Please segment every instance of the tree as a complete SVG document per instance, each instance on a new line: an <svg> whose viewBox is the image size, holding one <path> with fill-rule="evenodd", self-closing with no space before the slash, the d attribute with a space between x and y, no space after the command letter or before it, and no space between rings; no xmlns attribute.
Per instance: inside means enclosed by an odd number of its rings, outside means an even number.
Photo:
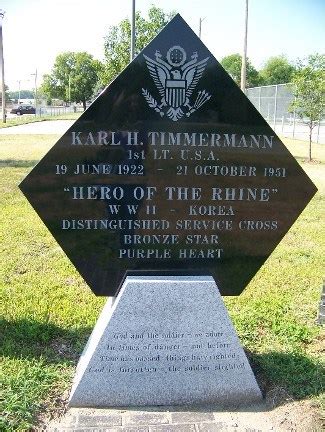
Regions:
<svg viewBox="0 0 325 432"><path fill-rule="evenodd" d="M107 85L127 66L130 60L130 51L131 25L129 19L125 18L116 26L110 26L108 34L105 38L104 48L105 58L105 68L101 78L103 85ZM170 20L175 14L175 12L165 14L162 9L152 6L148 12L148 19L143 18L139 12L136 13L135 20L136 35L135 40L135 51L137 55L158 33Z"/></svg>
<svg viewBox="0 0 325 432"><path fill-rule="evenodd" d="M260 72L261 77L264 85L270 85L287 83L291 82L292 77L295 70L295 67L291 64L289 62L285 56L281 55L282 56L275 56L269 58Z"/></svg>
<svg viewBox="0 0 325 432"><path fill-rule="evenodd" d="M241 70L242 58L240 54L237 53L226 56L221 60L221 64L223 67L237 84L239 87L241 80ZM247 87L254 87L260 85L260 79L258 71L254 67L247 58L246 67L246 79Z"/></svg>
<svg viewBox="0 0 325 432"><path fill-rule="evenodd" d="M325 115L325 55L315 54L308 57L304 63L304 61L300 61L296 72L294 73L292 81L292 88L295 98L291 105L291 110L294 110L298 115L309 127L309 161L313 160L311 152L312 146L312 135L313 129L316 125Z"/></svg>
<svg viewBox="0 0 325 432"><path fill-rule="evenodd" d="M33 99L34 97L34 91L30 90L20 90L20 92L18 91L9 91L9 98L11 99L18 100L20 93L20 99Z"/></svg>
<svg viewBox="0 0 325 432"><path fill-rule="evenodd" d="M81 102L86 110L86 101L92 97L95 88L99 79L99 76L102 70L102 64L91 55L86 52L65 52L57 55L51 74L44 75L43 81L41 89L48 98L57 98L67 101Z"/></svg>

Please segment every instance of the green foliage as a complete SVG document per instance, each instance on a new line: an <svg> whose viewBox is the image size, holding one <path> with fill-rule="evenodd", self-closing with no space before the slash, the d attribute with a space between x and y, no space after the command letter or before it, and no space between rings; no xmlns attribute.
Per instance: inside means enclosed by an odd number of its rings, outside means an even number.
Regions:
<svg viewBox="0 0 325 432"><path fill-rule="evenodd" d="M260 73L261 80L262 80L264 85L271 85L287 83L291 82L292 77L295 70L295 67L291 64L290 64L285 55L270 57L266 62Z"/></svg>
<svg viewBox="0 0 325 432"><path fill-rule="evenodd" d="M241 82L241 70L242 58L240 54L237 53L226 56L221 60L221 64L223 67L237 84L239 87ZM250 62L247 58L246 67L246 87L254 87L260 85L260 79L258 71L254 67Z"/></svg>
<svg viewBox="0 0 325 432"><path fill-rule="evenodd" d="M130 51L131 25L129 19L127 18L120 22L117 26L110 26L108 34L105 38L104 48L106 64L101 77L103 86L109 84L128 64L130 60ZM136 55L147 45L170 20L175 14L174 12L166 13L161 9L153 6L148 10L148 20L141 16L140 12L137 12L135 18L136 26L135 49Z"/></svg>
<svg viewBox="0 0 325 432"><path fill-rule="evenodd" d="M325 55L315 54L316 55L311 55L304 61L300 61L296 72L294 73L292 81L292 88L295 98L291 105L291 110L295 110L299 117L306 121L309 127L309 160L312 159L311 151L312 137L312 132L317 123L325 116Z"/></svg>
<svg viewBox="0 0 325 432"><path fill-rule="evenodd" d="M13 358L9 361L3 361L3 368L0 374L0 379L4 389L0 403L0 410L3 414L0 418L0 430L4 431L15 430L28 430L34 424L33 412L39 408L38 400L46 397L51 387L58 379L62 372L59 367L46 365L43 359L29 359L31 360Z"/></svg>
<svg viewBox="0 0 325 432"><path fill-rule="evenodd" d="M34 97L34 91L30 90L20 90L20 92L18 91L9 91L8 94L10 99L13 99L18 100L20 94L20 98L23 99L33 99Z"/></svg>
<svg viewBox="0 0 325 432"><path fill-rule="evenodd" d="M83 103L84 109L86 108L86 101L92 97L101 73L103 65L91 55L85 52L65 52L57 55L51 74L44 75L44 79L41 87L41 91L50 98L59 98L66 102L71 101Z"/></svg>

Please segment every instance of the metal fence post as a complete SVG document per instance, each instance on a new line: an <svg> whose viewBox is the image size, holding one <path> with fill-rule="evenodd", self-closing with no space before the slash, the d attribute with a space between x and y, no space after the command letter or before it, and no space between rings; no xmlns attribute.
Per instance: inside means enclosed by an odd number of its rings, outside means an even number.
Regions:
<svg viewBox="0 0 325 432"><path fill-rule="evenodd" d="M296 118L296 112L294 109L293 116L293 124L292 137L293 139L295 138L295 134Z"/></svg>
<svg viewBox="0 0 325 432"><path fill-rule="evenodd" d="M278 89L278 85L275 85L275 89L274 104L274 115L273 124L273 128L275 131L276 124L276 120L277 104L277 99Z"/></svg>
<svg viewBox="0 0 325 432"><path fill-rule="evenodd" d="M247 96L259 112L274 130L278 127L278 132L287 137L294 139L308 139L307 130L300 118L299 111L294 108L296 99L293 93L292 86L289 84L276 84L278 85L263 86L247 89ZM316 122L313 131L313 142L325 144L324 139L324 118ZM279 125L276 124L278 120Z"/></svg>

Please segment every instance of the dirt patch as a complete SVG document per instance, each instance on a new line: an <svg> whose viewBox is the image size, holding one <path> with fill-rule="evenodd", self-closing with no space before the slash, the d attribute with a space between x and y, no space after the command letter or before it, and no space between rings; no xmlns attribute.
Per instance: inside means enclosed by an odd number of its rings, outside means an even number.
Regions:
<svg viewBox="0 0 325 432"><path fill-rule="evenodd" d="M297 401L289 403L277 407L270 411L269 412L270 420L275 431L310 432L319 432L325 429L325 423L321 415L319 405L310 401Z"/></svg>

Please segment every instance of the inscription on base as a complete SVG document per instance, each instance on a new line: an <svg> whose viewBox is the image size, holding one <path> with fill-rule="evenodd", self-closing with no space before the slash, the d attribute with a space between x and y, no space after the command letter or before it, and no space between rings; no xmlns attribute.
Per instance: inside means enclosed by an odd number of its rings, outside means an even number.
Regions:
<svg viewBox="0 0 325 432"><path fill-rule="evenodd" d="M202 372L214 370L230 371L243 369L245 366L233 348L231 343L227 342L223 332L200 330L196 332L189 332L167 331L162 333L150 330L145 332L137 333L128 332L114 333L112 338L114 342L110 342L98 356L97 363L101 366L88 368L89 373L106 373L111 372L125 374L131 373L150 374L161 372Z"/></svg>

